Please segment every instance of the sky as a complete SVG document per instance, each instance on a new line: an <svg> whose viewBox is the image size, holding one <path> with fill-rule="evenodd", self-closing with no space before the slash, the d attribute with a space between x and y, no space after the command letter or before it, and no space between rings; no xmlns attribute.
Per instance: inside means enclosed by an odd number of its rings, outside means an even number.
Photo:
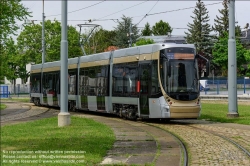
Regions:
<svg viewBox="0 0 250 166"><path fill-rule="evenodd" d="M132 17L133 21L132 20L133 24L139 24L136 26L143 28L148 21L151 27L157 22L161 20L168 22L173 29L172 35L184 35L187 27L187 23L192 23L193 19L192 19L194 8L189 7L195 7L197 1L193 0L179 1L162 0L146 1L99 1L72 0L68 0L68 24L74 26L79 30L78 24L83 24L89 22L83 20L96 20L102 20L93 22L91 23L101 25L103 29L112 30L118 25L116 21L110 19L120 19L124 15L127 17ZM243 28L246 24L246 23L250 23L250 1L245 0L241 1L236 0L235 5L235 19L238 23L235 25L239 25ZM61 1L59 0L51 1L53 0L44 0L44 12L47 20L53 20L55 19L61 21ZM22 0L23 5L28 8L32 12L30 20L38 20L34 23L38 23L42 21L43 4L43 0L38 0L34 1L30 0ZM209 11L210 23L212 25L214 24L214 20L219 13L218 9L223 9L222 0L212 1L203 1ZM25 22L18 22L18 25L20 25ZM147 13L149 16L144 17ZM185 8L191 8L189 9L184 9Z"/></svg>

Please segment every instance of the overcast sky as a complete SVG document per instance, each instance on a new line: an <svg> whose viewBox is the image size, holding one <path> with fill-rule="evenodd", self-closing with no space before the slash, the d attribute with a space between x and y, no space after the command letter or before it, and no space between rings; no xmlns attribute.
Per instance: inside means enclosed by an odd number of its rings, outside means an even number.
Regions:
<svg viewBox="0 0 250 166"><path fill-rule="evenodd" d="M187 23L193 21L190 16L194 16L193 13L194 8L169 12L168 11L192 7L195 7L197 1L169 1L165 0L155 1L92 1L74 0L68 0L68 24L76 26L78 31L80 29L75 25L79 24L83 24L87 21L81 21L80 20L99 19L120 19L124 15L127 17L133 17L133 24L139 23L137 27L144 27L147 21L152 26L157 22L161 20L169 23L172 28L174 28L172 35L183 35L186 30L184 29L175 29L178 28L187 28ZM250 23L250 1L238 1L236 0L235 5L236 6L235 19L242 28L247 24L245 23ZM47 20L53 20L55 19L61 21L61 0L54 1L44 0L44 12ZM37 23L42 20L42 16L43 6L42 0L36 1L26 0L22 0L22 3L32 12L32 16L31 20L39 20L35 23ZM204 1L209 12L210 20L210 24L214 24L214 20L219 13L217 10L223 8L222 4L222 0L219 1ZM118 25L115 21L109 20L104 21L96 21L92 23L102 25L102 27L107 30L111 30ZM146 14L155 14L146 17L143 19ZM156 14L154 13L166 12L161 14ZM71 20L78 20L80 21L73 21ZM23 23L20 21L19 25Z"/></svg>

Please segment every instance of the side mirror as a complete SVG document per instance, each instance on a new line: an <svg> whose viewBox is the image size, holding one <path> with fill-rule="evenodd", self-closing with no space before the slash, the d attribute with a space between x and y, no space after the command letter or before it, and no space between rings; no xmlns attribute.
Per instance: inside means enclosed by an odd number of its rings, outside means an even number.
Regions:
<svg viewBox="0 0 250 166"><path fill-rule="evenodd" d="M210 64L209 60L202 56L203 55L196 54L195 58L199 58L205 60L206 62L206 74L205 72L204 77L208 77L210 72Z"/></svg>

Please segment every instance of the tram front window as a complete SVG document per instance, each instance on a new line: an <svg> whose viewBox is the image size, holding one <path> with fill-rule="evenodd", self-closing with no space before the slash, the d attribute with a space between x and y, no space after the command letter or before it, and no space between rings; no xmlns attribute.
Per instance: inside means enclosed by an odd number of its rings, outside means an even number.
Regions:
<svg viewBox="0 0 250 166"><path fill-rule="evenodd" d="M196 65L195 66L194 60L170 60L165 66L165 74L163 82L164 87L166 92L170 97L181 100L181 97L186 96L182 99L184 100L190 100L194 99L199 95L198 77Z"/></svg>
<svg viewBox="0 0 250 166"><path fill-rule="evenodd" d="M166 77L166 89L167 93L176 92L198 92L198 80L196 72L197 72L195 66L194 68L194 64L193 60L171 60L169 64L169 66L167 70L169 70Z"/></svg>

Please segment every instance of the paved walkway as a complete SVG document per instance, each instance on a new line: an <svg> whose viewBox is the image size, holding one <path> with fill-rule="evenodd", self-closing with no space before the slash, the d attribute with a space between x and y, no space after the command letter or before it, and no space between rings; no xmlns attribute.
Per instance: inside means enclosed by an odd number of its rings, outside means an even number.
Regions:
<svg viewBox="0 0 250 166"><path fill-rule="evenodd" d="M48 108L42 107L37 107L30 103L24 103L26 104L11 102L5 102L4 104L8 107L5 109L0 111L1 117L1 126L5 125L6 124L20 123L22 121L28 121L32 120L39 119L39 115L40 115L48 111Z"/></svg>
<svg viewBox="0 0 250 166"><path fill-rule="evenodd" d="M113 129L116 136L116 141L112 148L104 159L101 164L134 164L143 165L148 164L155 163L156 166L166 166L166 163L168 163L167 165L175 166L179 166L181 161L181 151L180 146L177 140L173 136L166 132L158 128L141 123L114 118L109 118L101 116L89 115L78 115L79 117L90 118L105 124L109 126Z"/></svg>

